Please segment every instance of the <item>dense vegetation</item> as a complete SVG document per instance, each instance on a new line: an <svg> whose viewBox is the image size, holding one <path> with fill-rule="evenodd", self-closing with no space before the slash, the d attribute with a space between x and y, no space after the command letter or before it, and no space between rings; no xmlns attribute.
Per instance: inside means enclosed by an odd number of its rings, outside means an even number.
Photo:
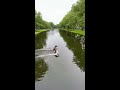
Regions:
<svg viewBox="0 0 120 90"><path fill-rule="evenodd" d="M72 6L71 10L67 13L59 24L59 27L63 29L76 29L85 30L85 0L78 0L78 2Z"/></svg>
<svg viewBox="0 0 120 90"><path fill-rule="evenodd" d="M42 19L42 16L40 12L37 12L35 9L35 30L41 30L45 31L45 29L48 30L48 29L59 28L63 30L63 29L66 30L71 31L69 32L76 33L81 35L85 35L85 0L79 0L74 4L73 4L71 9L64 17L59 24L55 25L54 26L53 22L48 22ZM37 34L38 34L38 32L34 33ZM81 31L82 30L84 31Z"/></svg>
<svg viewBox="0 0 120 90"><path fill-rule="evenodd" d="M49 29L54 27L54 24L52 22L48 22L42 19L42 16L40 12L37 12L35 9L35 29Z"/></svg>

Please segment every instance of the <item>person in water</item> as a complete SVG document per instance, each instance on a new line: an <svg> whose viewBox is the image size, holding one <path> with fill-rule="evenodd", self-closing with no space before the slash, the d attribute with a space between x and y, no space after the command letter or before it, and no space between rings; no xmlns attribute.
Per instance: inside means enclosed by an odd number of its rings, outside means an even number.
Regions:
<svg viewBox="0 0 120 90"><path fill-rule="evenodd" d="M54 53L57 53L57 47L59 46L55 46L53 49ZM59 54L55 55L57 57L60 55L57 55Z"/></svg>
<svg viewBox="0 0 120 90"><path fill-rule="evenodd" d="M53 49L53 50L55 54L57 50L57 46L56 45Z"/></svg>

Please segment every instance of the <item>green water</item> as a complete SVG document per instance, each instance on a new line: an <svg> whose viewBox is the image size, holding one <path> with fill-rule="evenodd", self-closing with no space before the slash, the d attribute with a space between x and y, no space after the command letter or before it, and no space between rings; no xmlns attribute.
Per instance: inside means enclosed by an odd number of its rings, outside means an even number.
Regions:
<svg viewBox="0 0 120 90"><path fill-rule="evenodd" d="M35 48L38 49L51 49L56 45L58 46L59 56L59 57L52 56L48 56L38 59L35 60L35 90L85 90L85 51L83 47L82 49L82 44L80 41L81 36L76 37L76 34L74 34L64 31L55 29L53 30L49 30L51 31L40 33L42 34L37 35L35 42Z"/></svg>

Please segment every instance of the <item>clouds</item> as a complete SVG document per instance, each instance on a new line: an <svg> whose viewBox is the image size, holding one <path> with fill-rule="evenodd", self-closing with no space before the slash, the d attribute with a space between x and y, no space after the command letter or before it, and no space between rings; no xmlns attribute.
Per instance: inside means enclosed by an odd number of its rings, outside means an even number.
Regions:
<svg viewBox="0 0 120 90"><path fill-rule="evenodd" d="M42 15L43 19L49 22L53 22L54 24L58 24L67 13L67 12L71 10L72 4L76 3L78 0L35 0L35 7L36 11L40 11Z"/></svg>

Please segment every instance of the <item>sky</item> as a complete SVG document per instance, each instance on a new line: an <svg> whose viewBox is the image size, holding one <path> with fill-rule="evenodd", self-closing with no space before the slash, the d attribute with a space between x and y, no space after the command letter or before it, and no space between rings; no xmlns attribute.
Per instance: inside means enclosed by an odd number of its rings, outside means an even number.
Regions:
<svg viewBox="0 0 120 90"><path fill-rule="evenodd" d="M53 22L55 24L59 24L59 23L67 13L68 12L71 10L72 5L78 1L79 0L35 0L35 8L37 12L40 11L42 15L43 20L50 22Z"/></svg>

